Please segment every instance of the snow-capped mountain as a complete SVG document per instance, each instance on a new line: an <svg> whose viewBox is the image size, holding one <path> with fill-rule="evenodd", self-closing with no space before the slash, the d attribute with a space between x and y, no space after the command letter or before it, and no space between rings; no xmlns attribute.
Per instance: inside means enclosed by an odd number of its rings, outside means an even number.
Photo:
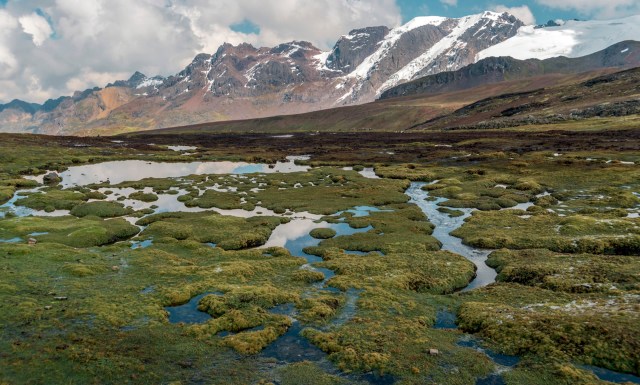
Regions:
<svg viewBox="0 0 640 385"><path fill-rule="evenodd" d="M484 49L514 36L523 23L511 15L486 12L457 19L450 19L439 17L419 17L400 27L393 29L378 44L376 50L347 75L340 78L341 83L336 86L347 90L337 101L347 104L366 101L399 84L423 76L448 70L456 70L473 62L476 54Z"/></svg>
<svg viewBox="0 0 640 385"><path fill-rule="evenodd" d="M399 27L391 29L383 26L356 29L341 37L331 50L323 52L308 42L294 41L271 48L257 48L247 44L234 45L224 44L214 54L200 54L180 73L166 77L148 77L138 72L127 80L114 82L103 89L96 88L48 101L42 105L16 101L0 107L0 131L63 134L113 133L133 129L150 129L224 120L255 118L305 112L340 106L371 102L387 90L422 77L447 71L455 71L482 58L496 54L518 57L537 54L555 56L569 52L574 56L584 52L591 53L621 40L637 38L640 21L640 17L604 22L567 22L560 26L533 29L508 13L485 12L461 18L419 17Z"/></svg>
<svg viewBox="0 0 640 385"><path fill-rule="evenodd" d="M540 28L534 28L534 26L521 27L516 36L486 49L479 53L475 59L479 60L490 57L510 56L519 60L532 59L545 59L560 56L564 56L573 58L585 56L604 49L616 43L627 40L640 40L640 15L614 20L570 21L555 23L562 25Z"/></svg>

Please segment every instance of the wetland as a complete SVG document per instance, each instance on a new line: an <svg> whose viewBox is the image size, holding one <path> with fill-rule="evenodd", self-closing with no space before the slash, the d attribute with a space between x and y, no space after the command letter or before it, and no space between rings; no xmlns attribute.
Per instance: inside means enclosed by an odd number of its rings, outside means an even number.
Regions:
<svg viewBox="0 0 640 385"><path fill-rule="evenodd" d="M608 131L518 133L506 131L429 133L369 133L366 142L351 134L294 135L286 140L274 140L270 135L133 135L114 138L76 138L3 135L0 146L0 384L440 384L581 384L638 383L640 364L640 157L638 130Z"/></svg>

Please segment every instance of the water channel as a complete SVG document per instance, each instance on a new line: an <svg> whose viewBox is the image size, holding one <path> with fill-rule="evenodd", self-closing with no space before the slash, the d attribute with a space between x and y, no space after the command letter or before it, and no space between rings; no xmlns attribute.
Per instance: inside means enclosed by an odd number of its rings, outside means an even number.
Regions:
<svg viewBox="0 0 640 385"><path fill-rule="evenodd" d="M140 161L118 161L72 167L61 173L63 188L106 182L113 184L150 178L174 178L197 174L240 174L308 171L309 166L296 165L294 160L304 160L308 157L288 157L286 162L279 162L274 165L228 162L163 163ZM432 199L424 189L425 182L413 182L406 191L411 203L416 204L434 225L433 236L441 242L442 249L461 255L476 265L476 276L463 291L467 291L494 283L497 273L485 263L491 250L481 250L463 244L461 239L449 234L464 224L465 219L472 215L473 209L455 209L463 212L462 216L452 217L437 210L446 202L445 198ZM314 266L321 258L304 252L304 248L318 245L320 240L312 238L308 233L315 228L324 227L336 230L336 236L345 236L372 230L372 226L356 229L345 223L318 222L322 216L308 213L289 213L284 214L293 219L288 223L278 226L263 247L280 246L289 250L292 255L305 258L307 262L302 268L320 271L326 277L311 289L340 293L338 289L326 286L327 281L336 275L333 271ZM295 318L296 310L292 303L271 309L275 313L289 315L293 321L293 326L282 336L264 350L260 356L276 359L283 362L294 362L309 360L327 363L326 354L299 335L303 327ZM189 208L177 200L178 194L158 194L158 201L148 203L127 199L122 202L136 210L157 206L156 212L177 211L216 211L224 215L247 217L262 215L284 215L257 206L253 211ZM477 381L479 385L504 383L500 374L517 364L518 358L496 354L481 347L477 339L464 333L458 345L484 353L496 364L496 371L488 377ZM202 323L212 318L208 315L197 310L198 302L207 294L224 295L214 292L200 294L181 306L167 308L170 323ZM17 216L37 215L42 216L55 216L68 215L69 211L59 210L49 213L29 209L14 204L22 195L37 192L39 188L18 191L10 201L0 206L0 219L8 211ZM349 290L344 293L347 301L342 310L326 328L344 325L355 314L360 291ZM607 381L640 383L639 377L586 366L581 366ZM457 329L455 315L443 310L438 313L435 328L444 329ZM380 208L361 206L346 211L355 217L366 217ZM394 383L394 378L389 376L381 377L368 374L357 378L376 384ZM112 188L113 193L106 200L116 200L138 190ZM134 240L130 241L132 249L152 246L153 240ZM372 168L366 168L359 173L368 178L379 178ZM0 239L1 243L24 242L22 238ZM151 287L144 290L142 295L154 291ZM31 179L42 182L42 175ZM344 250L350 254L365 254ZM521 206L528 207L530 202ZM340 212L333 215L345 214Z"/></svg>

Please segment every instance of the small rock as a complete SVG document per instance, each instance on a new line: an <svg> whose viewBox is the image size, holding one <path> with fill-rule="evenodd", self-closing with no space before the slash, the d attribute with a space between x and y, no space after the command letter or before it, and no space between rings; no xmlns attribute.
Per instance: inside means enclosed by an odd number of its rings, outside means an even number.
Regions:
<svg viewBox="0 0 640 385"><path fill-rule="evenodd" d="M54 297L54 299L60 301L64 301L68 300L68 297L64 296L58 296Z"/></svg>
<svg viewBox="0 0 640 385"><path fill-rule="evenodd" d="M181 361L177 363L181 368L191 368L193 367L193 363L190 361L184 360L186 361Z"/></svg>
<svg viewBox="0 0 640 385"><path fill-rule="evenodd" d="M28 240L28 244L31 245L33 245L37 244L37 239L33 238L29 238Z"/></svg>
<svg viewBox="0 0 640 385"><path fill-rule="evenodd" d="M45 310L49 310L52 309L52 306L48 305L44 307Z"/></svg>
<svg viewBox="0 0 640 385"><path fill-rule="evenodd" d="M120 269L120 267L115 265L111 267L111 270L115 272L118 272Z"/></svg>
<svg viewBox="0 0 640 385"><path fill-rule="evenodd" d="M55 296L57 294L54 292L48 292L47 295L51 296Z"/></svg>
<svg viewBox="0 0 640 385"><path fill-rule="evenodd" d="M49 185L57 184L61 182L62 180L60 176L56 173L52 172L47 174L43 177L43 183Z"/></svg>
<svg viewBox="0 0 640 385"><path fill-rule="evenodd" d="M429 355L439 355L440 353L438 349L429 349Z"/></svg>

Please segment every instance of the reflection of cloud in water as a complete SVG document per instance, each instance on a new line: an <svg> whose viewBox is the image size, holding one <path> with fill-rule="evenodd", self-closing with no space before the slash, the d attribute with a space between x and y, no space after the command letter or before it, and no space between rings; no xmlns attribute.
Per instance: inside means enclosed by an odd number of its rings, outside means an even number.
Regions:
<svg viewBox="0 0 640 385"><path fill-rule="evenodd" d="M112 185L127 181L136 181L146 178L163 178L178 177L196 174L235 174L258 173L293 172L307 171L309 166L296 166L292 160L277 163L275 167L271 169L265 164L253 164L242 162L202 162L180 163L162 163L133 160L115 161L89 165L75 166L61 173L63 187L69 187L75 185L84 185L102 182L108 180ZM35 180L42 181L41 175Z"/></svg>
<svg viewBox="0 0 640 385"><path fill-rule="evenodd" d="M325 223L327 222L317 223L310 219L295 219L288 223L279 226L272 232L271 236L264 247L270 247L277 246L284 247L289 240L294 240L308 235L311 230L318 227L325 227L329 224Z"/></svg>

